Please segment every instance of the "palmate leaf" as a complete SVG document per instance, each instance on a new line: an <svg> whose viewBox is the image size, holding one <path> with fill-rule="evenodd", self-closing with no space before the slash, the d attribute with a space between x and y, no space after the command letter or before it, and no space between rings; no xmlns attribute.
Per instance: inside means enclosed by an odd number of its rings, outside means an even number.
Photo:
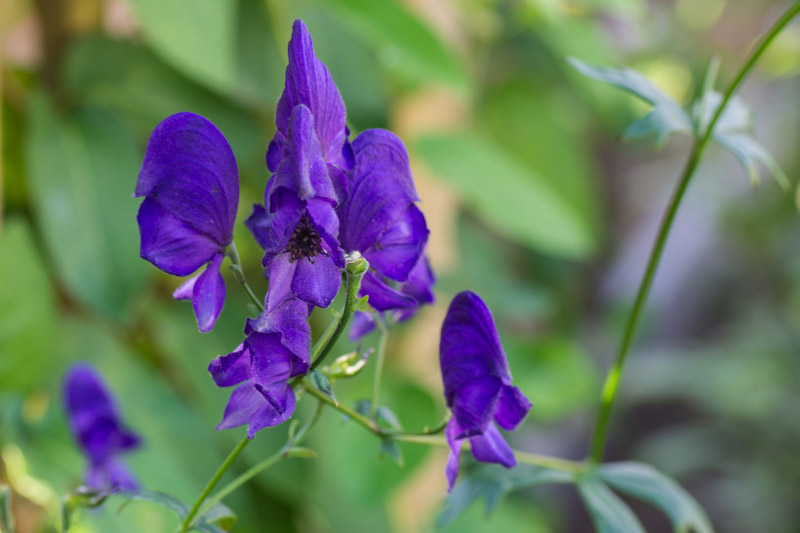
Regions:
<svg viewBox="0 0 800 533"><path fill-rule="evenodd" d="M569 483L574 480L573 475L563 471L522 464L510 469L497 465L476 463L469 467L463 468L459 476L459 481L453 490L446 498L436 522L437 529L441 529L451 522L477 500L483 498L485 502L487 513L491 513L497 506L505 495L514 490L545 484L558 483Z"/></svg>
<svg viewBox="0 0 800 533"><path fill-rule="evenodd" d="M663 511L669 518L676 532L683 533L713 533L713 528L704 511L688 492L681 487L673 480L649 466L641 463L631 462L621 462L603 465L598 468L596 472L597 477L618 491L647 502Z"/></svg>
<svg viewBox="0 0 800 533"><path fill-rule="evenodd" d="M570 65L583 75L612 85L630 93L647 103L653 106L653 110L642 118L631 124L623 134L623 139L632 139L655 134L657 147L662 145L669 135L680 132L692 134L694 130L694 125L690 116L684 111L680 105L662 91L641 73L626 67L618 69L591 65L574 58L567 58Z"/></svg>
<svg viewBox="0 0 800 533"><path fill-rule="evenodd" d="M629 507L600 480L593 473L579 479L577 486L582 499L589 513L597 533L646 533L641 524Z"/></svg>

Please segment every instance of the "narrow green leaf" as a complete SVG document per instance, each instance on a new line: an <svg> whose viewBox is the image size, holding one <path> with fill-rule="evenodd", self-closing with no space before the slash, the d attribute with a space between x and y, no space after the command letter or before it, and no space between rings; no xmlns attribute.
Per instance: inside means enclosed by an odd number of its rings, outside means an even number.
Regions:
<svg viewBox="0 0 800 533"><path fill-rule="evenodd" d="M119 513L133 501L146 501L156 503L175 513L179 518L183 519L187 516L189 509L183 502L172 496L164 493L152 491L143 491L129 495L125 502L121 504L117 511Z"/></svg>
<svg viewBox="0 0 800 533"><path fill-rule="evenodd" d="M229 507L219 502L217 502L206 512L200 517L199 522L209 524L215 524L224 531L230 531L236 522L237 516Z"/></svg>
<svg viewBox="0 0 800 533"><path fill-rule="evenodd" d="M198 523L192 525L190 531L194 530L199 531L202 533L226 533L226 530L219 527L215 525L206 523Z"/></svg>
<svg viewBox="0 0 800 533"><path fill-rule="evenodd" d="M12 512L12 492L10 487L6 485L0 485L0 531L11 533L15 533L15 527L14 518Z"/></svg>
<svg viewBox="0 0 800 533"><path fill-rule="evenodd" d="M611 85L630 93L655 107L649 114L635 122L624 132L623 138L629 139L641 137L652 133L656 135L656 143L661 145L670 134L681 132L692 134L695 130L691 119L678 103L673 100L642 74L630 68L613 68L590 65L575 58L568 58L570 65L583 75Z"/></svg>
<svg viewBox="0 0 800 533"><path fill-rule="evenodd" d="M338 401L335 396L332 385L327 377L321 372L315 370L310 372L310 378L312 385L329 398L338 406Z"/></svg>
<svg viewBox="0 0 800 533"><path fill-rule="evenodd" d="M597 476L616 490L647 502L663 511L669 518L676 532L685 533L713 533L713 528L706 514L692 496L673 480L649 466L644 464L633 462L622 462L603 465L597 469Z"/></svg>
<svg viewBox="0 0 800 533"><path fill-rule="evenodd" d="M592 474L578 479L578 489L598 533L645 533L645 531L637 518L626 504L617 496L599 479Z"/></svg>
<svg viewBox="0 0 800 533"><path fill-rule="evenodd" d="M395 440L389 436L385 436L381 439L380 454L381 457L388 455L402 468L404 465L404 460L402 452L399 446Z"/></svg>
<svg viewBox="0 0 800 533"><path fill-rule="evenodd" d="M369 416L371 411L371 401L367 399L361 399L355 402L354 409L355 411L365 416Z"/></svg>
<svg viewBox="0 0 800 533"><path fill-rule="evenodd" d="M481 498L485 500L487 513L492 512L506 494L514 490L545 484L562 483L568 483L573 481L573 476L569 473L562 471L528 465L520 464L510 470L498 465L491 465L478 463L462 469L457 483L452 492L446 498L436 522L436 528L441 529L450 523L469 507L474 502Z"/></svg>
<svg viewBox="0 0 800 533"><path fill-rule="evenodd" d="M428 135L418 141L419 153L433 169L457 188L467 205L498 232L533 248L555 255L571 258L580 258L590 253L596 247L596 236L593 228L570 198L555 190L550 182L531 170L488 140L475 134Z"/></svg>
<svg viewBox="0 0 800 533"><path fill-rule="evenodd" d="M286 452L286 457L297 458L313 458L317 457L317 452L309 448L293 446L289 448Z"/></svg>
<svg viewBox="0 0 800 533"><path fill-rule="evenodd" d="M749 134L732 132L730 133L716 132L713 137L715 141L725 148L736 157L744 168L752 184L756 185L759 181L758 164L763 164L780 186L786 189L790 189L790 181L778 164L766 150Z"/></svg>
<svg viewBox="0 0 800 533"><path fill-rule="evenodd" d="M385 421L393 430L400 431L402 427L398 418L396 414L389 408L385 406L379 406L376 413L379 420Z"/></svg>

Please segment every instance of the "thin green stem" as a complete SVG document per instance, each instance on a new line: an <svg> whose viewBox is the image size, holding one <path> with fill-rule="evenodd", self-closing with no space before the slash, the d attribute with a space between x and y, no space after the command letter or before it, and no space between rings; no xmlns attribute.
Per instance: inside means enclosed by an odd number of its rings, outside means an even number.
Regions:
<svg viewBox="0 0 800 533"><path fill-rule="evenodd" d="M303 384L306 391L310 394L351 418L357 423L361 425L371 432L380 436L384 436L389 433L378 425L371 419L359 413L353 409L343 404L336 402L332 399L320 391L306 380L303 380Z"/></svg>
<svg viewBox="0 0 800 533"><path fill-rule="evenodd" d="M238 252L233 241L230 244L226 249L226 254L232 263L230 268L239 284L259 311L264 311L264 303L257 297L252 289L246 281Z"/></svg>
<svg viewBox="0 0 800 533"><path fill-rule="evenodd" d="M325 404L319 401L313 415L299 431L277 451L257 464L248 469L218 491L212 496L208 498L199 515L202 516L217 503L222 500L249 480L287 456L287 452L291 447L299 444L302 440L307 432L317 421Z"/></svg>
<svg viewBox="0 0 800 533"><path fill-rule="evenodd" d="M379 402L380 391L384 360L389 331L389 326L379 321L380 337L376 355L376 362L370 411L370 418L374 420L376 419Z"/></svg>
<svg viewBox="0 0 800 533"><path fill-rule="evenodd" d="M646 301L677 211L714 130L732 96L772 41L788 23L800 10L800 2L795 2L770 29L753 52L724 94L723 98L701 136L695 142L684 170L673 192L664 214L624 331L621 343L614 363L607 374L602 391L600 408L598 413L593 436L592 461L601 462L603 457L610 415L629 351Z"/></svg>
<svg viewBox="0 0 800 533"><path fill-rule="evenodd" d="M183 533L188 530L200 507L208 496L231 465L245 447L251 441L246 435L237 445L223 462L207 484L200 495L191 508L183 522L179 531Z"/></svg>

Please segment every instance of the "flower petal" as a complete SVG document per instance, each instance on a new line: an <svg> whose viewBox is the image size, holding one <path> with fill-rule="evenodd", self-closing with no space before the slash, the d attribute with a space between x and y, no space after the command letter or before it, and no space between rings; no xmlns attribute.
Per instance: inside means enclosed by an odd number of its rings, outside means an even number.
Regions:
<svg viewBox="0 0 800 533"><path fill-rule="evenodd" d="M250 230L256 241L263 249L273 248L273 235L270 231L272 214L267 212L264 206L260 204L254 203L251 213L245 221L245 226Z"/></svg>
<svg viewBox="0 0 800 533"><path fill-rule="evenodd" d="M222 420L216 427L217 430L221 430L233 428L247 423L250 419L258 410L264 401L263 396L258 392L250 381L246 381L237 387L231 395L223 416Z"/></svg>
<svg viewBox="0 0 800 533"><path fill-rule="evenodd" d="M352 342L356 342L377 328L377 323L374 315L375 314L361 311L356 311L353 316L349 333L347 338Z"/></svg>
<svg viewBox="0 0 800 533"><path fill-rule="evenodd" d="M526 416L532 404L528 398L516 387L509 385L503 385L498 401L497 408L493 419L504 429L509 431L515 429Z"/></svg>
<svg viewBox="0 0 800 533"><path fill-rule="evenodd" d="M450 395L446 395L446 400L462 430L458 437L462 438L482 433L490 423L495 409L502 384L501 380L494 376L484 376L474 379L460 386Z"/></svg>
<svg viewBox="0 0 800 533"><path fill-rule="evenodd" d="M233 152L222 133L209 121L200 115L184 112L172 115L160 123L151 134L136 186L135 196L146 196L155 198L166 211L223 247L230 243L237 210L239 193L238 172Z"/></svg>
<svg viewBox="0 0 800 533"><path fill-rule="evenodd" d="M186 280L174 291L172 295L174 300L191 300L193 295L194 289L195 284L202 273L199 273Z"/></svg>
<svg viewBox="0 0 800 533"><path fill-rule="evenodd" d="M250 351L250 374L253 385L260 392L272 385L279 382L286 382L292 374L292 354L280 342L280 333L264 333L252 332L247 336L246 344Z"/></svg>
<svg viewBox="0 0 800 533"><path fill-rule="evenodd" d="M290 418L294 412L296 399L292 388L285 383L279 383L260 391L264 399L262 406L252 415L249 421L248 436L251 439L255 436L256 432L264 428L278 425L284 422Z"/></svg>
<svg viewBox="0 0 800 533"><path fill-rule="evenodd" d="M372 272L367 271L362 279L361 286L359 292L360 296L369 295L369 304L375 309L381 312L396 309L414 307L416 303L413 298L394 289L380 279Z"/></svg>
<svg viewBox="0 0 800 533"><path fill-rule="evenodd" d="M308 321L308 317L310 312L308 304L294 297L286 299L275 307L269 307L256 319L249 319L245 331L249 335L254 332L263 333L274 333L279 335L279 343L288 350L293 355L291 376L306 372L310 361L310 351L311 333Z"/></svg>
<svg viewBox="0 0 800 533"><path fill-rule="evenodd" d="M363 255L369 261L370 266L385 276L398 281L406 281L411 271L421 256L429 235L424 216L417 206L410 203L402 216L369 247L363 251Z"/></svg>
<svg viewBox="0 0 800 533"><path fill-rule="evenodd" d="M223 307L226 293L224 280L220 272L221 264L225 256L221 254L216 254L206 269L199 277L195 283L192 298L193 307L199 331L205 333L209 332L213 327Z"/></svg>
<svg viewBox="0 0 800 533"><path fill-rule="evenodd" d="M229 387L240 383L250 377L250 354L243 342L231 353L217 357L209 365L208 370L211 374L213 380L218 387Z"/></svg>
<svg viewBox="0 0 800 533"><path fill-rule="evenodd" d="M152 198L147 197L141 204L137 216L141 237L140 256L171 275L184 276L191 274L208 262L222 249L221 245L206 234L198 232L193 226L177 218Z"/></svg>
<svg viewBox="0 0 800 533"><path fill-rule="evenodd" d="M296 260L296 271L291 283L291 291L300 299L318 307L327 308L335 297L341 284L341 272L330 256L318 255L312 260L308 258Z"/></svg>
<svg viewBox="0 0 800 533"><path fill-rule="evenodd" d="M433 303L435 299L433 288L435 281L435 277L427 259L424 254L421 254L416 264L409 274L408 280L400 288L401 293L409 295L414 298L418 306ZM397 321L402 322L408 320L415 315L418 307L399 310L397 316Z"/></svg>
<svg viewBox="0 0 800 533"><path fill-rule="evenodd" d="M459 461L460 451L464 441L455 437L462 431L455 419L451 418L448 422L445 431L446 438L450 449L450 453L446 468L446 475L448 483L448 492L452 491L453 486L457 477L459 469Z"/></svg>
<svg viewBox="0 0 800 533"><path fill-rule="evenodd" d="M498 463L508 468L510 468L516 465L516 460L513 451L508 445L494 424L490 424L484 433L478 436L474 436L469 439L471 450L473 455L478 461L490 463Z"/></svg>
<svg viewBox="0 0 800 533"><path fill-rule="evenodd" d="M325 65L315 56L311 36L302 20L295 20L288 49L289 63L286 70L285 87L277 106L276 121L278 131L286 137L292 112L296 106L301 104L308 107L314 119L314 128L326 161L342 168L347 164L343 153L346 136L345 123L346 119L344 102ZM280 136L276 134L276 141L280 142Z"/></svg>

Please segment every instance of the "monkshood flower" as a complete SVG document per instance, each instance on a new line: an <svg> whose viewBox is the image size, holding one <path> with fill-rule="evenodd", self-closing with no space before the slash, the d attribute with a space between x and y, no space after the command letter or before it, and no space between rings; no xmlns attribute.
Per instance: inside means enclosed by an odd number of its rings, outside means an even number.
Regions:
<svg viewBox="0 0 800 533"><path fill-rule="evenodd" d="M319 307L328 307L338 292L341 281L341 269L345 267L344 254L338 242L339 222L335 209L338 202L338 195L326 169L314 128L314 117L305 105L300 104L295 107L290 118L286 140L278 167L268 183L265 194L265 209L257 205L246 223L258 242L267 251L263 260L265 273L270 280L270 291L277 290L277 285L287 285L300 300Z"/></svg>
<svg viewBox="0 0 800 533"><path fill-rule="evenodd" d="M259 318L248 320L245 330L247 336L244 342L233 352L217 358L210 363L209 370L215 383L220 387L238 386L232 393L221 421L217 426L218 431L248 424L248 437L252 439L259 430L280 424L290 418L295 408L295 395L288 381L294 376L307 373L309 368L310 330L308 323L310 306L284 290L282 294L275 291L268 295L265 310Z"/></svg>
<svg viewBox="0 0 800 533"><path fill-rule="evenodd" d="M475 459L482 462L499 463L509 468L517 464L513 452L501 435L495 423L506 430L514 430L528 413L531 403L517 388L511 385L511 376L490 310L476 293L465 291L457 295L452 302L443 323L440 344L440 362L446 402L452 413L445 432L451 451L446 470L449 489L453 486L459 470L459 455L464 439L469 439L470 448Z"/></svg>
<svg viewBox="0 0 800 533"><path fill-rule="evenodd" d="M63 381L63 398L70 427L73 434L89 461L89 466L84 483L90 488L98 490L125 491L136 491L139 485L134 477L118 457L121 453L128 452L140 446L140 438L123 426L112 396L97 371L90 364L81 363L73 365L68 371Z"/></svg>
<svg viewBox="0 0 800 533"><path fill-rule="evenodd" d="M163 271L176 276L190 275L207 264L204 270L187 281L173 293L176 299L191 299L199 330L204 333L211 330L223 307L225 296L225 285L219 270L227 247L231 243L239 196L238 172L233 152L222 133L208 120L196 114L185 112L169 116L157 126L150 137L134 196L145 197L137 216L141 238L141 256Z"/></svg>

